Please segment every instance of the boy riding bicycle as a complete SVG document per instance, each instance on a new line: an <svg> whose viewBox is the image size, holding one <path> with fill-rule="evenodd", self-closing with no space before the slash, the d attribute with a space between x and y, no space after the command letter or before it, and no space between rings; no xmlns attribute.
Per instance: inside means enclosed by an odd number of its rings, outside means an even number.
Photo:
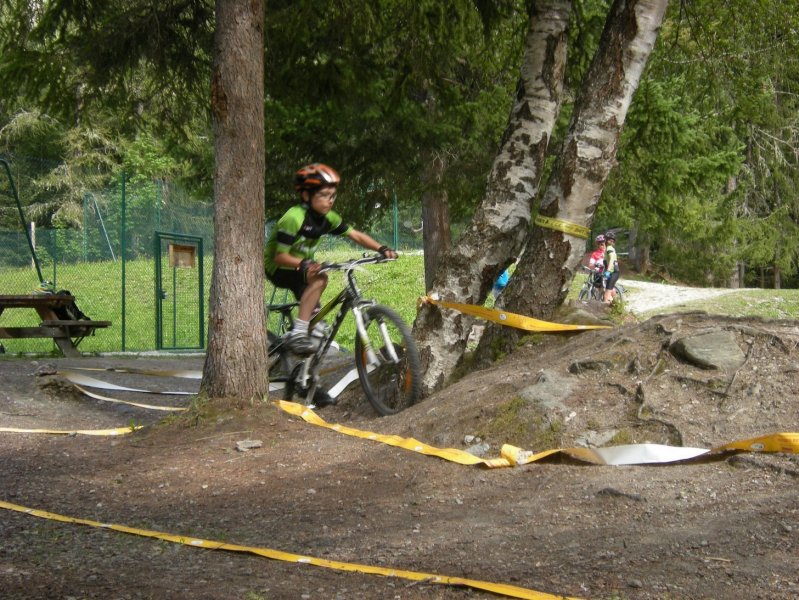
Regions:
<svg viewBox="0 0 799 600"><path fill-rule="evenodd" d="M286 335L286 345L294 353L300 355L314 354L316 347L309 335L308 324L328 283L327 273L320 273L321 265L314 261L314 255L323 234L345 236L366 249L377 251L387 258L397 258L396 251L378 242L368 235L347 225L339 214L332 210L336 197L336 187L340 182L340 175L329 166L319 163L312 163L297 171L294 185L300 196L300 203L287 211L272 230L265 246L265 269L267 278L278 288L290 289L299 303L298 316L291 331Z"/></svg>

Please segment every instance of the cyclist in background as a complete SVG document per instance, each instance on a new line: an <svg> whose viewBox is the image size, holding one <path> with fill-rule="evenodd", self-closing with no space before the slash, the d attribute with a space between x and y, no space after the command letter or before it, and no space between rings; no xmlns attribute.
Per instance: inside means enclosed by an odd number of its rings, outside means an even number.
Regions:
<svg viewBox="0 0 799 600"><path fill-rule="evenodd" d="M593 278L593 284L597 287L601 287L603 274L606 249L606 240L605 235L600 234L595 237L596 248L589 257L588 266L594 271Z"/></svg>
<svg viewBox="0 0 799 600"><path fill-rule="evenodd" d="M290 289L299 303L298 316L291 331L287 334L286 345L294 353L300 355L312 354L317 348L309 337L308 324L328 283L327 273L320 273L321 265L314 261L314 254L324 234L345 236L368 250L377 251L387 258L397 258L397 251L381 244L368 235L354 229L345 223L340 215L333 210L337 186L340 182L340 175L329 166L319 163L313 163L301 168L295 175L294 186L300 197L300 203L289 209L280 219L272 230L265 246L265 270L267 278L278 288Z"/></svg>
<svg viewBox="0 0 799 600"><path fill-rule="evenodd" d="M605 291L603 300L606 304L610 304L616 296L615 285L620 275L618 259L615 249L615 234L609 231L605 235L606 244L605 259L605 272L604 274L606 281Z"/></svg>

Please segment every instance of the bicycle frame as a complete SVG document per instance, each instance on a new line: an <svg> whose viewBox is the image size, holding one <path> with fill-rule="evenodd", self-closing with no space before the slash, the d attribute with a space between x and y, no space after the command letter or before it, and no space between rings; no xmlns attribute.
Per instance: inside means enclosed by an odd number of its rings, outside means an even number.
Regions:
<svg viewBox="0 0 799 600"><path fill-rule="evenodd" d="M338 311L329 330L325 335L315 353L307 357L287 376L271 380L273 382L294 382L307 391L307 397L313 397L318 384L318 368L341 327L348 312L352 312L356 325L356 332L361 341L366 352L369 364L379 363L366 331L362 309L375 304L374 300L364 300L355 278L354 269L361 264L379 262L373 256L348 263L324 265L322 270L342 270L346 272L347 282L344 288L332 299L325 304L309 321L309 331L321 322L339 306ZM293 325L291 310L299 304L294 303L269 306L268 310L278 310L281 314L281 324L283 328ZM381 332L386 344L390 359L395 362L400 361L389 337L384 325ZM284 351L281 342L269 349L269 357Z"/></svg>
<svg viewBox="0 0 799 600"><path fill-rule="evenodd" d="M597 285L595 278L597 273L594 270L584 266L581 266L581 270L585 273L585 279L581 289L586 291L586 298L589 300L593 299L594 289L601 289L604 294L604 278L601 279L601 285Z"/></svg>

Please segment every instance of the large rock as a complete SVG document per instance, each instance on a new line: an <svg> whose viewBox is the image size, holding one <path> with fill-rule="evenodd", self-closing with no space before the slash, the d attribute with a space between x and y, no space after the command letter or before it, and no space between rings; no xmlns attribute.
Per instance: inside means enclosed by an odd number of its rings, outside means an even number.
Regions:
<svg viewBox="0 0 799 600"><path fill-rule="evenodd" d="M525 401L536 404L547 410L558 410L562 412L568 412L563 400L569 396L572 390L574 383L571 378L561 376L556 372L552 370L542 370L538 375L537 382L520 390L519 395Z"/></svg>
<svg viewBox="0 0 799 600"><path fill-rule="evenodd" d="M737 343L735 333L719 329L715 329L710 332L683 337L672 344L670 350L675 356L704 369L736 370L744 363L746 357Z"/></svg>

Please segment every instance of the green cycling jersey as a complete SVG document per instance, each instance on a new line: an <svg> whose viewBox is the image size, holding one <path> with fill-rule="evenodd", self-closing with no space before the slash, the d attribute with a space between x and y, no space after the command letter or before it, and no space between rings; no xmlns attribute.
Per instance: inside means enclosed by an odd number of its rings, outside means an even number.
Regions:
<svg viewBox="0 0 799 600"><path fill-rule="evenodd" d="M325 215L320 214L312 210L306 202L293 207L286 212L273 228L266 243L264 254L266 273L272 274L279 268L287 269L275 263L275 256L280 253L286 253L301 259L313 259L315 252L321 241L321 237L325 234L343 236L348 234L353 229L344 222L341 216L332 210Z"/></svg>

